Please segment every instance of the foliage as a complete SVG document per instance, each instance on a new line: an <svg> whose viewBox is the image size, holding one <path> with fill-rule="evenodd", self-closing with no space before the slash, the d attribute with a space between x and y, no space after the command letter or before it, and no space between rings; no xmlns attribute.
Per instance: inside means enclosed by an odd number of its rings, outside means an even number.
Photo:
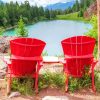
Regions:
<svg viewBox="0 0 100 100"><path fill-rule="evenodd" d="M25 95L29 95L27 94L31 95L35 92L33 91L34 87L33 89L34 84L34 80L32 78L28 77L27 78L23 78L19 79L20 78L15 78L13 79L12 88L13 91L19 91L21 93Z"/></svg>
<svg viewBox="0 0 100 100"><path fill-rule="evenodd" d="M52 73L48 71L46 72L41 75L40 74L39 81L39 90L49 87L53 87L63 89L64 91L65 81L66 77L65 76L63 73L55 72L57 73ZM34 82L32 78L28 77L27 78L23 78L19 79L17 78L13 79L12 88L13 91L17 91L16 90L22 93L23 94L28 95L26 94L30 94L30 95L34 93L34 89L33 88ZM75 92L77 90L84 88L90 88L91 86L91 78L88 74L87 72L82 78L76 78L70 77L69 80L69 84L68 88L70 92ZM95 85L98 92L100 92L100 72L97 72L96 70L95 75Z"/></svg>
<svg viewBox="0 0 100 100"><path fill-rule="evenodd" d="M71 7L67 8L64 12L66 13L64 14L67 14L75 12L79 12L79 15L82 15L79 17L83 17L83 12L96 0L79 0L81 1L77 0L76 0L75 5L74 3L73 7Z"/></svg>
<svg viewBox="0 0 100 100"><path fill-rule="evenodd" d="M42 56L48 56L48 52L46 51L45 50L42 54Z"/></svg>
<svg viewBox="0 0 100 100"><path fill-rule="evenodd" d="M23 3L19 4L17 2L15 3L12 1L8 3L4 3L6 4L2 3L0 5L0 26L3 26L4 28L9 27L15 26L19 20L21 15L23 19L23 20L25 23L26 24L32 23L38 21L47 19L48 20L55 19L56 17L56 15L62 15L72 13L78 12L80 14L77 14L78 16L77 18L75 18L77 21L78 19L79 16L79 18L80 21L81 17L83 17L83 15L84 11L96 0L80 0L80 2L77 0L76 1L74 5L72 6L74 7L70 7L63 11L64 10L58 10L60 9L54 10L45 9L42 7L38 7L35 5L36 6L31 6L27 0ZM74 19L74 17L72 18L70 19Z"/></svg>
<svg viewBox="0 0 100 100"><path fill-rule="evenodd" d="M0 36L3 36L4 28L0 28Z"/></svg>
<svg viewBox="0 0 100 100"><path fill-rule="evenodd" d="M76 0L76 2L73 7L75 7L75 10L76 12L79 11L79 2L80 1Z"/></svg>
<svg viewBox="0 0 100 100"><path fill-rule="evenodd" d="M1 3L0 6L0 26L6 27L11 26L15 26L20 18L21 15L23 19L23 21L26 23L24 24L30 23L41 20L41 18L44 18L45 19L45 16L47 16L46 9L45 11L43 7L38 7L35 5L36 6L31 6L29 2L27 0L23 3L19 4L17 2L15 3L12 1L8 3ZM47 10L50 12L48 16L51 16L51 18L55 18L56 16L55 11L49 10L51 11ZM46 17L48 20L49 18L50 17ZM53 17L52 15L53 13Z"/></svg>
<svg viewBox="0 0 100 100"><path fill-rule="evenodd" d="M98 34L97 30L98 32L97 20L97 16L93 15L90 21L90 22L92 26L92 28L85 34L92 37L96 39L96 41L98 41ZM99 42L96 42L96 45L94 51L94 56L97 57L98 49L98 45L97 47L98 43Z"/></svg>
<svg viewBox="0 0 100 100"><path fill-rule="evenodd" d="M56 11L50 10L50 13L51 19L55 19L56 17Z"/></svg>
<svg viewBox="0 0 100 100"><path fill-rule="evenodd" d="M84 77L80 78L76 78L70 77L69 84L69 91L74 92L77 90L84 88L89 88L91 85L91 77L90 79L89 75L85 74Z"/></svg>
<svg viewBox="0 0 100 100"><path fill-rule="evenodd" d="M65 78L64 74L58 73L52 73L48 71L48 72L45 73L40 77L39 82L39 88L42 89L48 87L55 87L60 88L64 87L65 82Z"/></svg>
<svg viewBox="0 0 100 100"><path fill-rule="evenodd" d="M50 12L47 8L45 11L45 17L48 19L50 19Z"/></svg>
<svg viewBox="0 0 100 100"><path fill-rule="evenodd" d="M95 74L95 84L97 92L100 92L100 72L98 71L96 71Z"/></svg>
<svg viewBox="0 0 100 100"><path fill-rule="evenodd" d="M17 36L22 37L27 37L28 36L28 32L25 28L25 26L22 18L21 17L18 23L17 34Z"/></svg>
<svg viewBox="0 0 100 100"><path fill-rule="evenodd" d="M81 7L84 11L85 10L94 2L96 1L94 0L80 0L80 9Z"/></svg>
<svg viewBox="0 0 100 100"><path fill-rule="evenodd" d="M84 11L81 9L78 14L78 17L83 17L83 15Z"/></svg>
<svg viewBox="0 0 100 100"><path fill-rule="evenodd" d="M65 15L57 15L57 19L68 20L75 20L87 22L89 21L87 20L82 17L78 17L78 12L74 13L72 13Z"/></svg>
<svg viewBox="0 0 100 100"><path fill-rule="evenodd" d="M44 19L51 20L49 19L54 19L56 18L56 14L57 15L67 14L75 12L79 12L79 16L81 17L83 16L83 12L96 0L80 0L80 2L77 0L76 1L74 5L72 6L74 7L70 7L63 11L64 10L55 10L55 11L51 9L52 10L46 9L45 9L42 7L38 7L35 5L36 6L31 6L27 0L23 3L19 4L17 2L15 3L12 1L8 3L1 3L0 6L0 26L2 26L6 28L6 27L15 26L19 20L21 15L23 19L23 22L24 20L25 24L32 23L36 21L42 20Z"/></svg>
<svg viewBox="0 0 100 100"><path fill-rule="evenodd" d="M97 40L98 40L98 36L97 32L98 34L97 29L98 29L97 26L97 16L93 15L90 21L91 25L92 25L92 29L91 29L86 33L87 35L92 37L96 39Z"/></svg>

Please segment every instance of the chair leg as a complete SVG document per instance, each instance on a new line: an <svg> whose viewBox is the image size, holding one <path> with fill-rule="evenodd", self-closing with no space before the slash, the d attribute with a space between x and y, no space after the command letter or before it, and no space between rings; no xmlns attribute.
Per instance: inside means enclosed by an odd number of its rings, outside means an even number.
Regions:
<svg viewBox="0 0 100 100"><path fill-rule="evenodd" d="M94 70L92 73L92 88L93 92L96 92L96 90L94 82Z"/></svg>
<svg viewBox="0 0 100 100"><path fill-rule="evenodd" d="M35 92L38 93L38 73L36 73L37 75L36 74L35 85Z"/></svg>
<svg viewBox="0 0 100 100"><path fill-rule="evenodd" d="M94 68L97 63L97 61L95 61L94 63L93 61L92 68L92 88L93 92L96 92L95 84L94 73Z"/></svg>
<svg viewBox="0 0 100 100"><path fill-rule="evenodd" d="M40 65L40 62L37 62L36 71L35 84L35 92L38 93L38 77Z"/></svg>
<svg viewBox="0 0 100 100"><path fill-rule="evenodd" d="M7 77L7 95L9 95L11 91L11 85L12 81L11 77Z"/></svg>
<svg viewBox="0 0 100 100"><path fill-rule="evenodd" d="M65 92L68 92L68 84L69 76L66 72L65 74L66 76L65 87Z"/></svg>

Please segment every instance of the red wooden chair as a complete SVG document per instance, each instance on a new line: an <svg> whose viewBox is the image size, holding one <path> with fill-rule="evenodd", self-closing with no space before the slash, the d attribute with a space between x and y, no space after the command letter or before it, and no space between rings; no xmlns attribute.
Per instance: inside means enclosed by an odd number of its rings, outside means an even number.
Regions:
<svg viewBox="0 0 100 100"><path fill-rule="evenodd" d="M84 75L85 71L85 67L88 67L89 65L89 72L93 73L91 74L92 78L92 87L93 91L95 91L94 78L94 68L97 62L97 61L94 60L93 52L95 44L95 39L90 37L84 36L76 36L74 37L73 37L65 39L61 42L63 50L65 56L64 71L66 75L66 84L65 88L67 92L68 90L68 77L71 76L78 78L80 78Z"/></svg>
<svg viewBox="0 0 100 100"><path fill-rule="evenodd" d="M10 41L11 55L10 59L11 63L8 63L7 78L7 93L10 93L11 87L12 78L16 77L20 78L21 77L30 76L34 78L35 78L35 88L37 93L38 91L38 79L39 71L42 65L42 63L41 65L43 58L42 60L41 54L46 44L46 43L42 41L37 39L27 38L18 38Z"/></svg>

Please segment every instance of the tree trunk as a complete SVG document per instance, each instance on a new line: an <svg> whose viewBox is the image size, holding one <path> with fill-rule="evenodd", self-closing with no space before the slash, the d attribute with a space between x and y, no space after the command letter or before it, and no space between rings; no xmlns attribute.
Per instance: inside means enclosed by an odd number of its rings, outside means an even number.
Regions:
<svg viewBox="0 0 100 100"><path fill-rule="evenodd" d="M98 58L100 61L100 0L97 0L97 10L98 22Z"/></svg>

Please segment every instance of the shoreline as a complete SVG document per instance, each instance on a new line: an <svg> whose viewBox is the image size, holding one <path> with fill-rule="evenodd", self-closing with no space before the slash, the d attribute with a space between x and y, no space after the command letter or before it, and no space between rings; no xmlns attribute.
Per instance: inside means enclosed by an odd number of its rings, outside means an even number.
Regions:
<svg viewBox="0 0 100 100"><path fill-rule="evenodd" d="M62 15L57 15L57 19L64 20L68 20L79 21L87 23L90 23L90 19L87 19L83 17L78 17L78 12L74 13L73 13Z"/></svg>
<svg viewBox="0 0 100 100"><path fill-rule="evenodd" d="M25 26L32 25L42 21L47 21L60 20L67 20L72 21L70 20L74 21L77 21L86 23L90 23L89 20L87 20L83 18L82 19L78 18L73 18L75 19L71 18L64 18L66 17L62 18L58 17L59 16L63 16L61 15L57 15L57 17L54 19L49 19L51 20L44 19L37 21L36 21L29 23L25 24ZM3 27L4 28L4 32L7 31L11 30L12 29L17 28L17 25L13 25L15 26L9 26L5 28ZM67 15L62 15L65 16ZM1 25L1 27L2 27L2 26Z"/></svg>

